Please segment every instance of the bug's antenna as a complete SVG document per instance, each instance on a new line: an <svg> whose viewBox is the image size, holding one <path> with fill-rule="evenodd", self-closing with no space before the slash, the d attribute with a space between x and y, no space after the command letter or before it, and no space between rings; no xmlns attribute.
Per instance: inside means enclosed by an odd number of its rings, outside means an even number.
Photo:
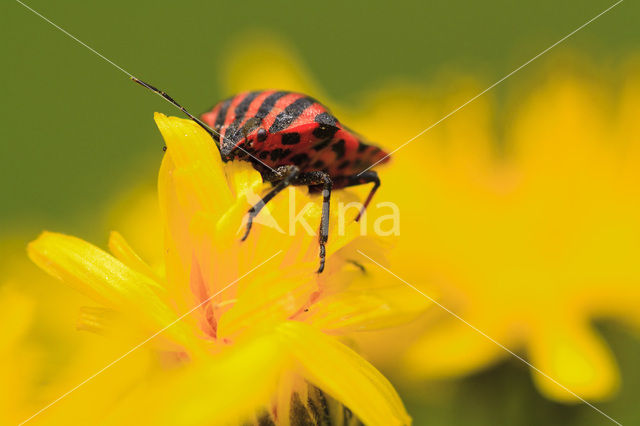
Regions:
<svg viewBox="0 0 640 426"><path fill-rule="evenodd" d="M131 80L148 89L152 91L157 94L170 103L178 108L184 113L192 120L195 122L211 135L215 143L219 146L219 141L220 134L205 123L190 113L170 96L166 92L162 91L151 85L131 75Z"/></svg>

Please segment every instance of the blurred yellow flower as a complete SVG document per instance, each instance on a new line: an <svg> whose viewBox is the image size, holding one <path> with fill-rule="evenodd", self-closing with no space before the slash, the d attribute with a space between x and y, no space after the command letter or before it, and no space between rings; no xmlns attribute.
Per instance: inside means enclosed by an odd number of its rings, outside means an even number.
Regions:
<svg viewBox="0 0 640 426"><path fill-rule="evenodd" d="M392 165L379 171L383 183L376 199L394 201L401 210L401 235L397 245L388 255L391 270L429 294L438 293L439 302L511 350L525 353L531 363L585 399L596 400L612 396L619 385L619 373L610 350L591 323L596 318L614 318L637 327L640 323L640 264L636 258L640 250L640 127L637 117L640 106L640 80L637 66L630 66L618 93L611 84L596 81L562 63L549 68L549 78L532 89L513 89L510 113L501 132L494 131L496 113L491 92L473 102L392 156ZM270 39L256 50L230 49L226 86L230 94L246 84L257 87L276 84L308 93L323 100L348 124L390 152L485 88L469 77L444 78L429 87L391 84L366 95L356 108L344 108L327 98L289 47ZM402 329L385 331L383 338L398 342L391 351L379 344L381 335L360 342L375 360L404 371L411 380L457 377L477 371L511 355L444 311ZM535 384L548 398L571 403L577 398L540 375L533 373ZM397 352L407 348L406 362L398 363ZM249 64L268 64L258 70Z"/></svg>
<svg viewBox="0 0 640 426"><path fill-rule="evenodd" d="M370 238L360 236L358 224L348 224L343 236L334 231L327 247L327 268L322 275L315 274L317 244L314 237L299 229L292 237L284 237L273 227L256 226L247 242L239 243L237 231L248 208L247 196L266 189L259 174L247 163L222 163L209 136L191 121L156 114L156 121L168 148L160 171L159 194L164 235L164 261L155 265L144 262L119 233L113 232L109 240L110 254L75 237L46 232L28 246L29 257L41 268L97 301L100 306L82 308L78 328L111 335L122 349L143 342L147 343L113 366L126 375L113 382L103 378L108 370L86 385L105 397L92 401L82 387L35 419L46 421L104 421L108 423L197 424L274 420L279 425L326 418L347 423L358 420L371 425L407 424L411 421L394 389L374 367L334 337L351 331L381 328L417 316L428 304L423 300L403 305L406 289L400 283L378 284L349 262L357 258L356 247L365 247L381 256L381 250ZM266 208L279 224L289 211L287 197L278 197ZM308 223L318 223L320 210L319 205L303 212ZM292 189L302 204L312 199L303 189ZM79 407L69 401L77 396L82 403ZM108 384L108 391L100 391L99 384Z"/></svg>
<svg viewBox="0 0 640 426"><path fill-rule="evenodd" d="M3 285L0 289L0 319L2 326L2 333L0 333L0 424L7 424L16 423L22 419L17 416L26 415L26 413L16 410L15 406L22 406L27 397L29 390L29 377L33 375L34 353L33 349L23 345L23 339L33 319L33 300L20 293L11 285Z"/></svg>
<svg viewBox="0 0 640 426"><path fill-rule="evenodd" d="M481 102L446 122L442 127L397 155L400 169L421 170L412 177L412 189L420 189L421 198L407 197L409 190L398 196L406 227L416 232L403 234L394 263L397 272L418 284L428 277L440 287L441 302L461 315L464 319L514 351L523 351L532 364L583 398L597 400L611 396L620 384L614 357L591 323L596 318L610 317L640 326L640 266L636 258L640 248L640 204L638 200L640 132L637 122L640 94L637 70L630 73L621 93L557 66L549 78L531 92L520 95L504 133L505 154L497 157L495 138L491 129L492 113L487 102ZM426 378L450 377L471 372L510 355L455 318L448 318L426 332L407 353L409 373ZM560 401L573 401L577 398L537 373L532 376L543 394ZM423 265L419 271L406 262L401 256L420 246ZM406 180L397 174L388 178L389 185L406 185ZM409 212L422 212L418 221Z"/></svg>

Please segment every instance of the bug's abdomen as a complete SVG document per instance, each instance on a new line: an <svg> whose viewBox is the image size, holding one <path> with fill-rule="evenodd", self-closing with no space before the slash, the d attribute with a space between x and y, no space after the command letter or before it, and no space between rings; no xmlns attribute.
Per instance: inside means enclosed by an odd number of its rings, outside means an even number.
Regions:
<svg viewBox="0 0 640 426"><path fill-rule="evenodd" d="M314 99L302 94L283 91L268 90L242 93L219 103L209 112L202 115L202 119L217 132L223 159L239 158L246 159L251 155L270 167L275 168L284 165L296 165L304 172L321 170L327 172L333 177L346 176L358 173L386 157L386 153L376 147L363 142L357 135L342 126L329 110Z"/></svg>

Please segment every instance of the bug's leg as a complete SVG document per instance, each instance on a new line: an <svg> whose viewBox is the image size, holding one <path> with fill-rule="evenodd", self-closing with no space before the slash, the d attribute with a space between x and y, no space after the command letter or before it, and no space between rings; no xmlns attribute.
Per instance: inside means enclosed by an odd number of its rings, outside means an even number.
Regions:
<svg viewBox="0 0 640 426"><path fill-rule="evenodd" d="M292 165L278 167L274 172L268 172L263 174L263 180L271 182L277 182L275 186L259 201L249 209L247 220L246 229L241 241L244 241L248 236L252 226L253 220L264 206L281 191L293 183L294 179L299 175L299 167Z"/></svg>
<svg viewBox="0 0 640 426"><path fill-rule="evenodd" d="M323 198L321 222L319 232L320 258L320 264L317 273L321 273L324 269L326 252L325 245L328 240L328 233L330 214L330 197L332 186L332 181L327 173L323 173L322 180L323 178Z"/></svg>
<svg viewBox="0 0 640 426"><path fill-rule="evenodd" d="M362 207L355 220L357 222L359 221L380 185L380 180L376 171L369 170L365 172L360 175L356 175L350 176L346 178L346 182L342 187L355 186L370 183L374 184L365 201Z"/></svg>
<svg viewBox="0 0 640 426"><path fill-rule="evenodd" d="M332 185L332 181L328 173L321 171L315 171L301 174L295 179L294 185L307 185L309 186L322 185L322 193L323 199L321 221L319 229L319 250L320 264L317 273L323 272L325 264L326 250L325 245L328 239L330 212L330 201Z"/></svg>

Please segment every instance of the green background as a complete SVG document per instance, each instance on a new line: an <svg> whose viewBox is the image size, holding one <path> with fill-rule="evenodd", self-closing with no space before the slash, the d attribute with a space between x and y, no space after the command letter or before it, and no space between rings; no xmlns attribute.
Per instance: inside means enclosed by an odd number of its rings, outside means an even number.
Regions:
<svg viewBox="0 0 640 426"><path fill-rule="evenodd" d="M443 72L470 74L490 85L612 4L608 1L408 1L295 2L275 1L211 2L125 1L93 2L29 0L28 4L133 74L164 88L194 111L203 111L222 97L219 73L232 42L248 32L275 34L292 44L328 94L347 105L355 103L361 94L391 80L427 83ZM150 113L157 110L175 113L162 101L129 82L126 76L12 0L4 0L0 6L2 45L2 84L0 158L0 235L34 235L45 227L103 242L102 230L92 225L105 209L132 182L153 182L161 154L161 143ZM424 398L419 389L404 390L403 395L417 424L608 424L607 420L584 405L563 406L545 400L533 389L527 368L515 360L459 382L441 384L442 398ZM585 52L598 63L614 65L630 53L640 53L640 4L628 0L563 43L563 48ZM639 410L632 402L640 397L640 375L637 368L640 344L618 326L604 323L603 330L620 360L624 388L616 401L598 406L624 424L640 424ZM516 79L528 79L542 69L543 57L494 90L498 100Z"/></svg>

